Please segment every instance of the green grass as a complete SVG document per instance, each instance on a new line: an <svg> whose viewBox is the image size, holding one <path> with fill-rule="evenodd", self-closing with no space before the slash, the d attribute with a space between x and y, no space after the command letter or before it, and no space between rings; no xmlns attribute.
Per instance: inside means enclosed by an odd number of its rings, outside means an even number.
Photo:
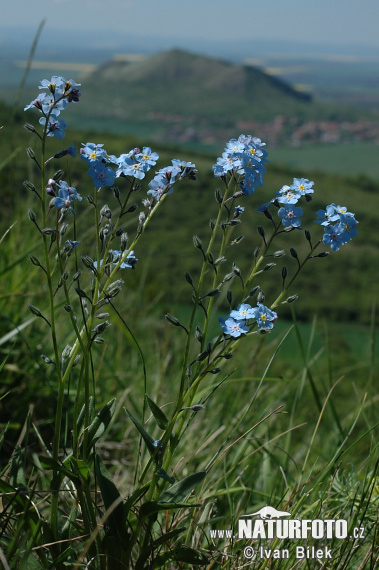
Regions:
<svg viewBox="0 0 379 570"><path fill-rule="evenodd" d="M375 144L360 142L354 143L311 145L305 145L294 148L273 148L269 157L274 164L280 164L293 170L297 168L314 172L328 173L347 176L357 176L361 175L375 180L379 180L379 146Z"/></svg>

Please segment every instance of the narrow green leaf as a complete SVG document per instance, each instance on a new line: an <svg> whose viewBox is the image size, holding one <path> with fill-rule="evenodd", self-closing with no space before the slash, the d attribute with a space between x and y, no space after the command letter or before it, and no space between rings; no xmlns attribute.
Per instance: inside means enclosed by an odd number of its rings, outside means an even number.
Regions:
<svg viewBox="0 0 379 570"><path fill-rule="evenodd" d="M180 481L175 484L161 495L158 502L161 503L175 503L183 501L198 484L204 479L206 475L206 471L202 471L191 475Z"/></svg>
<svg viewBox="0 0 379 570"><path fill-rule="evenodd" d="M15 449L12 459L10 467L10 473L9 480L10 484L16 488L26 489L27 487L24 469L24 465L22 457L21 446L17 445Z"/></svg>
<svg viewBox="0 0 379 570"><path fill-rule="evenodd" d="M45 469L50 470L57 470L62 476L62 480L65 475L73 482L76 487L80 487L81 483L80 478L77 476L63 465L54 460L52 457L46 456L40 456L39 459L41 464Z"/></svg>
<svg viewBox="0 0 379 570"><path fill-rule="evenodd" d="M125 407L124 409L125 411L132 421L140 433L145 442L147 447L149 451L152 455L156 452L156 448L154 445L154 441L153 439L139 422Z"/></svg>
<svg viewBox="0 0 379 570"><path fill-rule="evenodd" d="M164 430L168 427L169 421L164 413L158 405L146 394L145 397L151 411L160 429Z"/></svg>
<svg viewBox="0 0 379 570"><path fill-rule="evenodd" d="M112 399L97 413L93 421L88 429L88 438L87 442L88 446L87 453L89 452L92 447L99 439L105 431L109 424L112 418L115 411L116 404L116 400Z"/></svg>
<svg viewBox="0 0 379 570"><path fill-rule="evenodd" d="M108 509L118 501L120 501L121 496L116 486L110 477L99 455L95 454L95 470L101 493L105 508ZM122 501L117 504L109 515L108 519L108 523L113 533L121 538L125 531L125 513Z"/></svg>
<svg viewBox="0 0 379 570"><path fill-rule="evenodd" d="M198 503L193 503L177 502L179 503L171 502L167 502L147 501L141 505L139 512L140 520L146 517L161 511L182 508L187 508L185 509L202 506Z"/></svg>
<svg viewBox="0 0 379 570"><path fill-rule="evenodd" d="M167 473L163 468L159 468L158 470L157 468L156 474L160 477L169 482L172 484L175 483L175 479L167 474Z"/></svg>

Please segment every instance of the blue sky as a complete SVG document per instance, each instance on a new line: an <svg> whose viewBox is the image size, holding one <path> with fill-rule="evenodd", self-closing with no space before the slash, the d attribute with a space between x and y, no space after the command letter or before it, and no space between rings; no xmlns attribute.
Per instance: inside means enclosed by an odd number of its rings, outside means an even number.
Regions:
<svg viewBox="0 0 379 570"><path fill-rule="evenodd" d="M108 46L114 41L112 34L118 32L126 37L131 34L147 41L152 37L163 38L179 46L180 40L193 42L195 48L197 42L232 42L236 40L248 40L257 45L264 39L337 46L341 44L350 45L353 50L357 44L379 49L379 0L364 0L359 3L354 0L320 0L313 2L306 0L175 0L3 0L0 12L0 27L27 27L35 31L42 18L47 18L44 33L49 34L56 30L63 31L80 43L80 32L93 32L94 40Z"/></svg>

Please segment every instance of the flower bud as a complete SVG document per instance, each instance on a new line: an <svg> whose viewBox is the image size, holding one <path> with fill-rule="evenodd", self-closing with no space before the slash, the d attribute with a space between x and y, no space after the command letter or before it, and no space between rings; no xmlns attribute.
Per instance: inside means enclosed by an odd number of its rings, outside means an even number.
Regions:
<svg viewBox="0 0 379 570"><path fill-rule="evenodd" d="M291 246L290 251L291 256L295 258L296 259L298 259L298 255L297 251L293 248Z"/></svg>
<svg viewBox="0 0 379 570"><path fill-rule="evenodd" d="M34 151L31 147L28 147L26 150L28 158L32 160L35 160L36 158Z"/></svg>
<svg viewBox="0 0 379 570"><path fill-rule="evenodd" d="M185 276L186 281L191 285L193 284L193 281L191 275L188 273L186 273Z"/></svg>
<svg viewBox="0 0 379 570"><path fill-rule="evenodd" d="M278 258L284 256L285 256L285 251L283 250L279 250L275 252L274 252L273 256L274 258Z"/></svg>
<svg viewBox="0 0 379 570"><path fill-rule="evenodd" d="M201 250L203 250L202 242L198 236L193 236L193 243L195 247Z"/></svg>
<svg viewBox="0 0 379 570"><path fill-rule="evenodd" d="M299 295L294 294L296 295L293 295L287 298L286 302L289 303L291 303L297 300L298 296Z"/></svg>
<svg viewBox="0 0 379 570"><path fill-rule="evenodd" d="M29 191L36 192L36 188L35 187L29 180L25 180L23 183L23 186Z"/></svg>
<svg viewBox="0 0 379 570"><path fill-rule="evenodd" d="M31 132L35 133L37 132L34 126L28 123L25 123L24 126L25 129Z"/></svg>
<svg viewBox="0 0 379 570"><path fill-rule="evenodd" d="M92 331L95 335L103 333L110 325L111 327L111 323L108 322L110 321L104 321L96 326Z"/></svg>
<svg viewBox="0 0 379 570"><path fill-rule="evenodd" d="M36 215L32 209L28 209L28 214L29 220L33 222L34 224L36 221Z"/></svg>
<svg viewBox="0 0 379 570"><path fill-rule="evenodd" d="M259 234L262 238L265 238L265 231L263 227L258 225L257 230Z"/></svg>

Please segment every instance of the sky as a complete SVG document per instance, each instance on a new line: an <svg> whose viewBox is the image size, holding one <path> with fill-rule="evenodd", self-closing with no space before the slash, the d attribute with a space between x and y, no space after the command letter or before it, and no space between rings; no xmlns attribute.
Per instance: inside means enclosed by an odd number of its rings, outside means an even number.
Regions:
<svg viewBox="0 0 379 570"><path fill-rule="evenodd" d="M354 52L358 45L379 50L379 0L319 0L315 2L307 0L104 0L1 0L0 15L0 35L5 28L28 29L34 33L42 19L47 18L43 33L50 38L56 32L66 32L67 41L84 42L90 34L96 44L111 47L121 38L139 38L138 45L151 45L152 39L159 38L180 48L181 40L187 47L190 42L194 47L214 42L227 45L242 40L251 42L251 51L258 49L262 40L315 44L327 46L329 50L342 45Z"/></svg>

